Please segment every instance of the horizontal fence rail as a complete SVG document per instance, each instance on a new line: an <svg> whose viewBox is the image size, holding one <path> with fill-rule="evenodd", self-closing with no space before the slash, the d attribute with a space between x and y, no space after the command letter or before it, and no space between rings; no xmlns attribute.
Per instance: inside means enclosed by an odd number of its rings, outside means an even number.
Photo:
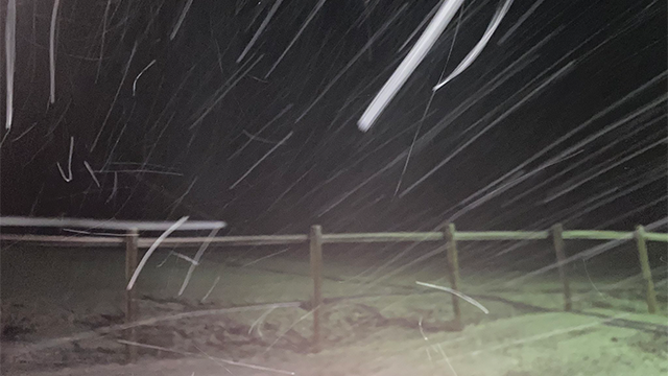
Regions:
<svg viewBox="0 0 668 376"><path fill-rule="evenodd" d="M167 238L161 242L160 247L197 246L208 241L212 245L243 246L306 244L309 239L307 235L293 234L286 235L232 236L204 237L175 237ZM116 247L125 243L124 235L112 236L81 236L0 234L0 242L20 242L58 246L85 247ZM323 244L365 243L420 242L437 242L446 240L444 234L439 232L400 232L396 233L362 233L322 234ZM498 241L521 240L544 240L550 238L550 231L525 232L519 231L501 231L461 232L454 233L454 240L461 241ZM634 240L634 232L571 230L562 232L562 239L567 240ZM647 232L643 234L646 241L668 242L668 234ZM148 248L156 242L157 238L141 237L138 244L139 248Z"/></svg>
<svg viewBox="0 0 668 376"><path fill-rule="evenodd" d="M124 234L117 237L85 236L71 236L49 235L27 235L5 234L0 234L0 240L3 242L14 242L27 243L39 245L49 245L59 247L118 247L121 245L125 244Z"/></svg>
<svg viewBox="0 0 668 376"><path fill-rule="evenodd" d="M458 241L491 241L500 240L498 241L507 240L537 240L548 239L549 235L549 231L538 231L534 232L518 231L493 231L471 232L462 232L458 231L454 233L454 239Z"/></svg>
<svg viewBox="0 0 668 376"><path fill-rule="evenodd" d="M270 235L248 236L234 236L212 237L181 237L167 238L162 241L161 245L173 247L187 245L198 245L206 242L210 242L210 244L234 246L249 246L272 245L301 244L308 242L308 236L297 234L295 235ZM155 242L156 238L142 238L139 242L139 248L148 248Z"/></svg>
<svg viewBox="0 0 668 376"><path fill-rule="evenodd" d="M634 232L603 231L592 230L572 230L568 231L564 231L562 234L563 239L593 240L625 240L623 239L631 240L634 236Z"/></svg>
<svg viewBox="0 0 668 376"><path fill-rule="evenodd" d="M643 235L645 239L645 240L650 241L660 242L664 242L668 243L668 234L664 233L645 232Z"/></svg>
<svg viewBox="0 0 668 376"><path fill-rule="evenodd" d="M323 242L332 244L339 243L376 243L399 242L414 242L437 241L442 241L444 238L444 234L440 232L399 232L395 233L355 233L333 234L323 234L322 237Z"/></svg>

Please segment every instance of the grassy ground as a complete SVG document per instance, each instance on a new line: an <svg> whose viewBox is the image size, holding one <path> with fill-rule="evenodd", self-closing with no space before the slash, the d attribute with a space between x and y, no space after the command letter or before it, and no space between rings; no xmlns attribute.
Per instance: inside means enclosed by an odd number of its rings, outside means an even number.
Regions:
<svg viewBox="0 0 668 376"><path fill-rule="evenodd" d="M541 375L655 375L668 373L668 343L665 284L658 284L661 312L657 315L647 315L642 281L633 273L599 273L593 265L585 272L579 264L569 269L575 313L562 312L563 298L558 277L553 272L518 283L510 283L524 273L498 270L477 271L463 267L461 291L476 297L491 313L486 314L472 305L461 302L465 328L460 332L454 329L450 295L415 286L415 280L446 285L444 256L394 272L405 261L377 270L389 256L367 252L362 258L346 252L325 252L325 278L323 290L327 303L323 310L323 352L310 354L312 318L305 306L257 310L164 321L136 328L136 342L162 349L139 347L139 362L125 366L126 348L120 341L129 333L121 331L47 346L49 340L98 331L123 322L123 255L122 251L52 250L14 246L2 250L2 374L23 375L217 375L221 374L260 375L280 373L234 365L224 361L235 361L308 375L436 375L524 376ZM138 286L141 319L215 308L308 300L312 289L308 272L308 251L275 249L210 253L196 271L183 297L176 297L189 264L183 260L163 252L157 253L141 275ZM656 281L666 279L662 267L655 270ZM205 301L201 300L213 288Z"/></svg>

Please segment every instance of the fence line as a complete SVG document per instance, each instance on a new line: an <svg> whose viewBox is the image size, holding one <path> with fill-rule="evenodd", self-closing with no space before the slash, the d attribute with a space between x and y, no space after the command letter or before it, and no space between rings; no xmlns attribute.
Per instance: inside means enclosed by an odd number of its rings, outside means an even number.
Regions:
<svg viewBox="0 0 668 376"><path fill-rule="evenodd" d="M289 235L265 235L202 237L172 237L166 239L159 245L163 247L198 246L208 240L212 244L231 246L250 246L273 245L305 244L310 240L308 235L293 234ZM420 242L437 242L445 240L444 234L440 232L397 232L393 233L358 233L322 234L323 244L365 243ZM112 247L119 246L125 243L123 236L113 237L89 236L35 235L0 234L0 241L7 242L22 242L65 246L86 247L90 246L103 247ZM538 231L534 232L518 231L457 231L454 235L454 240L461 241L499 241L522 240L545 240L550 238L550 231ZM567 240L633 240L635 232L600 231L595 230L568 230L562 232L562 239ZM668 242L668 233L645 232L643 236L646 241ZM138 244L139 248L148 248L156 241L155 237L141 237Z"/></svg>
<svg viewBox="0 0 668 376"><path fill-rule="evenodd" d="M564 230L560 223L545 231L456 231L454 224L448 224L442 232L349 233L337 234L323 234L320 225L312 226L309 234L240 236L204 237L177 237L167 238L159 244L160 247L195 246L208 242L213 245L236 246L284 245L291 244L310 244L310 272L313 283L313 293L310 300L313 317L313 330L312 349L315 353L321 350L321 318L323 309L322 282L322 249L324 244L421 242L445 242L447 246L448 275L452 289L459 290L459 268L457 250L457 241L551 240L555 251L557 266L564 291L564 311L570 311L572 307L568 276L564 267L566 261L565 240L636 240L642 277L646 284L646 299L649 313L655 313L657 309L656 297L649 264L646 241L668 242L668 233L646 232L643 227L639 225L634 232L587 230ZM1 217L0 227L76 227L127 230L123 237L36 235L0 234L0 242L23 242L44 245L76 247L126 247L126 280L137 268L138 250L151 247L158 238L140 238L137 231L167 230L174 222L97 221L93 220L29 218L24 217ZM135 297L136 289L126 290L126 323L134 322L137 312ZM220 228L225 226L224 222L185 222L178 230L194 230ZM456 327L463 328L458 298L453 295L453 309ZM131 361L137 357L133 349L128 349L128 356ZM135 336L134 332L129 332L130 340Z"/></svg>

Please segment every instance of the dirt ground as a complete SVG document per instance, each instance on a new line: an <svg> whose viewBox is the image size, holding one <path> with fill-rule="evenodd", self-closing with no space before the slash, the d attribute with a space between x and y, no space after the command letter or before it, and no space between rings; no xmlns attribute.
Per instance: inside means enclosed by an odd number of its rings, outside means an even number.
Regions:
<svg viewBox="0 0 668 376"><path fill-rule="evenodd" d="M450 294L417 286L415 280L448 286L442 257L392 273L398 265L379 270L368 268L383 265L372 257L354 259L325 253L325 266L322 352L311 353L312 317L307 302L312 290L306 250L268 249L210 253L196 270L183 296L177 296L189 262L165 252L156 253L140 277L138 286L140 321L158 317L163 320L129 330L114 330L123 324L123 252L118 250L99 251L9 247L2 250L2 375L283 375L456 375L461 376L656 375L668 373L668 321L665 283L657 283L661 312L656 315L647 315L642 280L634 276L593 276L576 268L571 269L574 312L564 313L561 286L555 274L548 274L515 285L506 283L521 274L509 272L481 273L463 269L461 291L476 298L490 313L461 301L464 325L461 331L454 325ZM127 339L132 339L139 358L135 364L127 364ZM279 302L287 303L279 308L266 305ZM659 269L658 281L666 280ZM238 307L234 310L219 311L226 307ZM188 312L201 312L194 318ZM179 251L191 256L193 251Z"/></svg>

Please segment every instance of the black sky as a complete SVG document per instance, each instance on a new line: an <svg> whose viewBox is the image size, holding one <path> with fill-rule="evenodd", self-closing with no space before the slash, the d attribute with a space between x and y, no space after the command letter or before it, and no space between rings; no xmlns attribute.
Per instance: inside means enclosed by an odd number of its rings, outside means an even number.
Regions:
<svg viewBox="0 0 668 376"><path fill-rule="evenodd" d="M542 3L502 44L498 43L536 1L515 1L488 46L468 70L435 94L424 119L432 88L442 74L451 72L480 38L496 9L497 1L467 1L458 23L452 23L373 128L366 134L357 130L356 121L416 39L399 49L438 1L327 1L271 74L265 77L301 28L317 1L283 1L248 53L236 62L274 5L273 1L194 1L173 41L169 37L187 1L62 0L57 22L56 103L49 105L49 30L53 3L29 0L17 2L17 43L14 126L1 144L2 215L67 216L108 218L173 219L186 215L227 220L233 233L303 232L309 224L319 223L331 231L353 231L428 228L455 215L458 227L472 229L546 228L560 220L568 227L628 228L666 217L666 107L666 1L575 1ZM597 117L577 133L487 191L493 197L473 206L468 198L593 117ZM540 165L612 124L617 127L577 149L561 161L544 168ZM71 182L64 181L55 164L67 165L70 138L74 139ZM413 189L413 184L475 137L474 141ZM83 162L97 171L98 187ZM2 6L3 31L7 8ZM544 202L570 187L571 191ZM411 157L404 171L407 151ZM292 132L284 144L275 146ZM608 107L626 97L618 106Z"/></svg>

